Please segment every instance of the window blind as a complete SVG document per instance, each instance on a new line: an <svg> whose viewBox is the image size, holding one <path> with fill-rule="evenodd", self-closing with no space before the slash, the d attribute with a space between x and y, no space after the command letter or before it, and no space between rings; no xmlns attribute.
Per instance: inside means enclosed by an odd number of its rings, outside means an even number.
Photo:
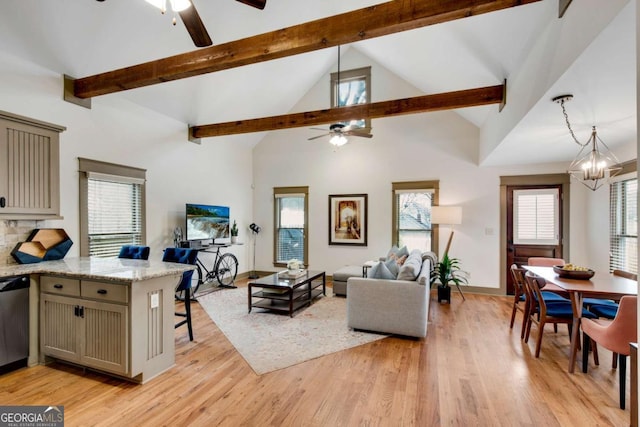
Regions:
<svg viewBox="0 0 640 427"><path fill-rule="evenodd" d="M137 245L142 243L142 209L141 184L133 182L117 182L113 180L93 179L89 176L88 183L88 224L89 256L106 257L113 257L118 255L122 245L129 244Z"/></svg>
<svg viewBox="0 0 640 427"><path fill-rule="evenodd" d="M559 242L558 229L559 222L558 189L544 189L542 190L518 190L514 191L514 243L519 244L548 244L557 245Z"/></svg>
<svg viewBox="0 0 640 427"><path fill-rule="evenodd" d="M637 259L638 255L637 250L637 178L633 178L614 182L610 186L610 271L617 269L626 271L637 274Z"/></svg>

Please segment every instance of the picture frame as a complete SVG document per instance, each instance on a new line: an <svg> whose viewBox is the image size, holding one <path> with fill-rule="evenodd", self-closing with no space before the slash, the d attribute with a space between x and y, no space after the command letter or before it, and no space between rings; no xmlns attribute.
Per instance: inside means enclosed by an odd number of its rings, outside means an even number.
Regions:
<svg viewBox="0 0 640 427"><path fill-rule="evenodd" d="M329 245L367 246L368 222L368 217L367 194L344 194L342 195L329 195Z"/></svg>

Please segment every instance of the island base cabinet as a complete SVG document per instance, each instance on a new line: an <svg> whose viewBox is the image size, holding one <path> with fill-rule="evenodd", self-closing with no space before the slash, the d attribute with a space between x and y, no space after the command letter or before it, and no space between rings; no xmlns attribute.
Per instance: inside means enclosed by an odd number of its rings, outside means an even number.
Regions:
<svg viewBox="0 0 640 427"><path fill-rule="evenodd" d="M127 306L47 294L43 294L41 300L41 350L44 355L53 357L121 375L129 375L128 352L128 313Z"/></svg>
<svg viewBox="0 0 640 427"><path fill-rule="evenodd" d="M175 287L183 273L178 273L136 281L117 283L44 275L40 276L39 325L40 362L44 363L48 357L70 362L140 383L144 383L171 368L175 363L174 329Z"/></svg>

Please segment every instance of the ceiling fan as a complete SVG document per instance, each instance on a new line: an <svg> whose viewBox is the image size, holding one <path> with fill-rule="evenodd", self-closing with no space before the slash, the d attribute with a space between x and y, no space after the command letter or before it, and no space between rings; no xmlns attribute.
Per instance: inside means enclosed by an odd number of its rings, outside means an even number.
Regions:
<svg viewBox="0 0 640 427"><path fill-rule="evenodd" d="M173 11L178 13L194 43L198 47L204 47L212 45L211 39L194 5L191 0L168 0ZM242 3L262 10L265 8L267 0L235 0ZM146 0L147 2L160 9L163 14L167 11L167 0ZM96 0L101 2L105 0ZM175 26L175 17L173 23Z"/></svg>
<svg viewBox="0 0 640 427"><path fill-rule="evenodd" d="M330 125L328 133L313 137L307 139L310 140L315 140L327 136L331 136L329 142L336 147L340 147L348 142L347 136L355 136L359 137L372 138L373 135L363 130L340 123ZM326 131L326 129L316 128L312 128L310 129Z"/></svg>

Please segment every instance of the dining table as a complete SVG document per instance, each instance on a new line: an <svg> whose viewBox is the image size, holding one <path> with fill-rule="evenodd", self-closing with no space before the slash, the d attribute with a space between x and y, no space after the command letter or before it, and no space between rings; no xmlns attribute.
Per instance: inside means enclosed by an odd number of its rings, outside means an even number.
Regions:
<svg viewBox="0 0 640 427"><path fill-rule="evenodd" d="M553 267L547 267L529 266L523 265L522 267L536 275L542 277L546 282L554 284L568 292L570 297L573 313L573 320L568 373L573 373L577 355L578 349L580 325L582 314L583 301L585 297L601 299L609 299L618 300L625 295L637 295L638 291L638 281L604 272L596 272L589 280L573 279L561 277L554 271Z"/></svg>

